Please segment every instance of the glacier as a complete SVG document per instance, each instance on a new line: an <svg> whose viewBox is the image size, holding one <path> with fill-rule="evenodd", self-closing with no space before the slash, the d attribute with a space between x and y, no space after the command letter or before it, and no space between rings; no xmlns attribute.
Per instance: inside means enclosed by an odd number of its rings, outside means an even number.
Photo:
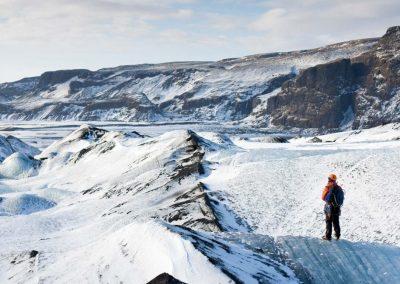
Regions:
<svg viewBox="0 0 400 284"><path fill-rule="evenodd" d="M348 131L326 135L301 137L217 124L175 124L155 125L102 122L87 124L72 121L67 122L15 123L1 122L1 135L19 137L20 149L31 149L35 163L35 175L1 176L0 181L0 279L1 283L46 283L78 281L84 283L146 283L163 272L187 283L388 283L400 282L399 193L392 182L398 176L400 147L400 129L397 123L364 130ZM346 191L345 204L342 211L343 240L330 242L322 241L324 222L320 194L327 175L332 169L338 174L340 183ZM7 166L9 157L20 155L9 152L0 168Z"/></svg>

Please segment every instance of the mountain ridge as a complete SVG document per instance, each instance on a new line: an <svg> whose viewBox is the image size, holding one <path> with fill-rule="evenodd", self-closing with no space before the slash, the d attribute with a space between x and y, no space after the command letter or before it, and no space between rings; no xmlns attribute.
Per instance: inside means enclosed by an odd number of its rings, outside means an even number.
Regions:
<svg viewBox="0 0 400 284"><path fill-rule="evenodd" d="M15 82L0 84L0 118L6 120L49 120L53 121L68 120L90 121L179 122L211 121L267 128L290 129L304 129L315 128L320 131L355 128L364 124L350 124L351 113L341 109L337 111L335 123L322 119L320 124L292 123L286 119L278 120L277 116L283 117L285 110L279 108L274 101L279 100L282 89L293 80L297 80L305 70L339 60L353 60L374 49L380 39L376 38L367 38L337 43L314 49L283 52L265 53L213 61L187 61L150 64L126 65L104 68L94 71L86 69L77 69L50 71L36 77L25 78ZM310 111L309 116L316 121L320 121L320 117ZM292 101L302 107L303 101ZM365 124L367 128L377 124ZM301 121L301 113L297 116Z"/></svg>
<svg viewBox="0 0 400 284"><path fill-rule="evenodd" d="M371 37L369 38L363 38L339 42L317 47L313 48L285 51L280 52L280 51L273 52L259 53L254 54L235 57L224 58L216 60L196 60L190 61L181 60L151 63L125 64L107 67L103 67L98 69L82 68L78 67L74 68L58 69L46 71L39 75L35 76L29 76L25 77L12 81L0 82L0 85L15 83L20 82L26 80L33 79L37 78L46 73L52 72L63 71L71 71L80 70L92 72L103 71L109 71L115 69L135 67L148 67L167 64L194 63L192 64L199 63L197 64L216 63L237 60L245 58L270 57L292 53L298 53L325 48L334 47L339 45L344 44L355 42L360 42L369 41L373 42L378 40L380 37Z"/></svg>

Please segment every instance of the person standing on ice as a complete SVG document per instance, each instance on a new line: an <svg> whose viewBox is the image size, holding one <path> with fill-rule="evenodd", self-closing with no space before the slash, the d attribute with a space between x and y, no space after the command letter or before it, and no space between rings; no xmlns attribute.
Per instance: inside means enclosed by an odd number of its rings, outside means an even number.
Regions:
<svg viewBox="0 0 400 284"><path fill-rule="evenodd" d="M332 240L332 224L335 232L335 236L337 240L340 238L340 228L339 217L341 213L341 207L343 204L344 198L344 194L343 190L337 183L337 176L334 174L330 174L328 178L328 183L325 187L322 194L322 198L325 202L324 211L326 219L326 230L325 234L322 238L325 240Z"/></svg>

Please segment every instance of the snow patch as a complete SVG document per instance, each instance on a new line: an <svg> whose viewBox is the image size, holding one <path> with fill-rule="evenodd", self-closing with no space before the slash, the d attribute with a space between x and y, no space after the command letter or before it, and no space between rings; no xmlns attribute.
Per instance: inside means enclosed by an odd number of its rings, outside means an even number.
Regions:
<svg viewBox="0 0 400 284"><path fill-rule="evenodd" d="M18 179L22 178L26 178L37 174L38 168L40 165L40 161L36 160L21 153L17 152L11 155L4 160L0 165L0 176L7 178Z"/></svg>
<svg viewBox="0 0 400 284"><path fill-rule="evenodd" d="M56 205L56 203L50 200L31 194L18 194L5 197L0 197L0 216L26 215L34 213L40 211L48 209Z"/></svg>

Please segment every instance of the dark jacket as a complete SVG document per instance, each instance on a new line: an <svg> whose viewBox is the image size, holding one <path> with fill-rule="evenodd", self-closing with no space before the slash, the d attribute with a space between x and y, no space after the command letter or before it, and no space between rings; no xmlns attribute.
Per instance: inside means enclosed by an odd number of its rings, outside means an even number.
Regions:
<svg viewBox="0 0 400 284"><path fill-rule="evenodd" d="M340 215L341 213L341 206L343 203L343 191L341 187L335 183L331 184L329 184L325 187L323 195L323 199L325 202L324 212L328 215Z"/></svg>

